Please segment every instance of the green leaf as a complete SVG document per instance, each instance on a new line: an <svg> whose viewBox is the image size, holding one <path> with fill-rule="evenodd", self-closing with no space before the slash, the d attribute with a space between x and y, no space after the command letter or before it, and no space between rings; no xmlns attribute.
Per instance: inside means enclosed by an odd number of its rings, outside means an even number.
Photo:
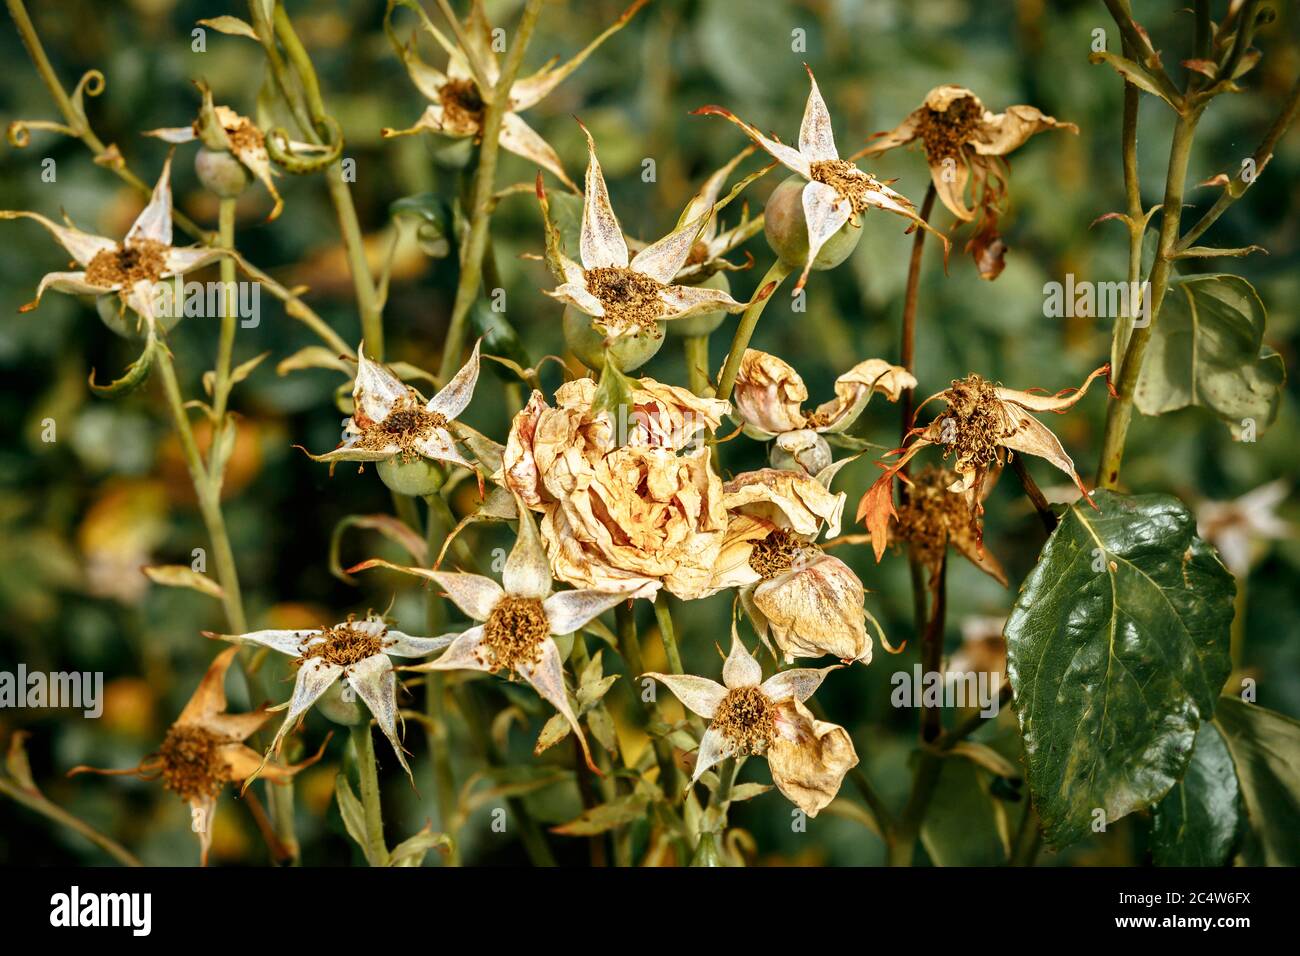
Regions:
<svg viewBox="0 0 1300 956"><path fill-rule="evenodd" d="M588 836L602 833L639 820L645 816L645 810L649 802L648 796L641 793L634 793L591 808L567 823L551 828L551 832L569 836Z"/></svg>
<svg viewBox="0 0 1300 956"><path fill-rule="evenodd" d="M1210 547L1195 536L1195 519L1178 499L1167 495L1126 496L1098 490L1095 511L1081 501L1066 511L1025 583L1006 626L1009 672L1027 756L1028 780L1048 841L1060 848L1088 834L1097 809L1103 810L1106 824L1159 801L1184 774L1200 722L1209 718L1230 668L1228 648L1236 584Z"/></svg>
<svg viewBox="0 0 1300 956"><path fill-rule="evenodd" d="M1109 65L1128 82L1142 90L1160 98L1178 112L1179 107L1166 95L1141 65L1134 61L1109 52L1095 52L1089 55L1090 63Z"/></svg>
<svg viewBox="0 0 1300 956"><path fill-rule="evenodd" d="M1154 416L1190 406L1202 406L1226 421L1236 437L1241 433L1243 419L1253 419L1260 432L1276 417L1286 372L1281 356L1263 344L1266 316L1264 305L1251 285L1240 277L1217 273L1176 281L1170 286L1152 334L1134 396L1139 411Z"/></svg>
<svg viewBox="0 0 1300 956"><path fill-rule="evenodd" d="M366 832L364 808L352 790L344 773L338 773L335 782L335 795L344 825L348 833L362 850L371 866L382 865L384 861L372 859L368 850L368 842Z"/></svg>
<svg viewBox="0 0 1300 956"><path fill-rule="evenodd" d="M1010 854L1003 812L990 795L980 771L970 760L950 759L942 760L939 780L923 823L920 838L932 861L938 866L993 866L1005 864Z"/></svg>
<svg viewBox="0 0 1300 956"><path fill-rule="evenodd" d="M1152 849L1155 864L1163 866L1220 866L1224 864L1237 834L1240 821L1239 787L1233 763L1222 736L1212 723L1204 723L1198 731L1193 755L1183 778L1156 807L1153 816Z"/></svg>
<svg viewBox="0 0 1300 956"><path fill-rule="evenodd" d="M1300 866L1300 766L1300 722L1255 704L1247 704L1233 697L1220 698L1216 722L1234 762L1249 826L1242 852L1245 862L1253 865Z"/></svg>

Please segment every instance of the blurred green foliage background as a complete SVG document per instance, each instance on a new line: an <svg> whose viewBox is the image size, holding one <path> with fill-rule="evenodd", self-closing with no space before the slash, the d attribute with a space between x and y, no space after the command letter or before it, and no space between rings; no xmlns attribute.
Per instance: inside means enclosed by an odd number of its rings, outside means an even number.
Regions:
<svg viewBox="0 0 1300 956"><path fill-rule="evenodd" d="M586 163L575 113L593 130L624 231L650 240L667 232L702 178L745 145L737 128L688 111L715 102L792 141L808 90L804 60L816 70L844 155L899 121L938 83L969 85L993 109L1026 102L1080 126L1080 135L1044 133L1012 156L1008 267L996 283L981 282L957 242L948 276L930 246L921 287L917 371L922 396L973 370L1013 387L1067 388L1109 355L1108 320L1044 318L1042 285L1050 281L1123 279L1128 238L1118 223L1088 224L1124 204L1119 151L1121 83L1111 70L1086 62L1095 28L1119 41L1101 2L936 0L656 0L526 119L554 145L575 179ZM139 349L103 326L92 303L51 294L36 313L17 315L44 273L64 268L65 254L33 223L3 223L0 243L0 669L104 671L107 709L98 721L65 711L0 710L0 740L25 727L37 780L51 799L124 842L151 864L189 864L198 859L184 804L154 784L62 775L73 764L131 767L156 746L216 650L198 632L223 627L219 603L193 592L151 586L139 565L184 562L207 541L156 383L118 402L89 395L86 376L116 377ZM387 604L406 631L422 631L423 592L383 573L344 584L326 566L331 531L345 515L389 511L392 499L372 474L340 466L333 478L290 445L324 451L338 442L337 373L316 370L277 376L274 363L315 340L265 295L260 327L239 331L236 362L269 350L271 358L233 392L242 430L224 497L251 622L305 627ZM199 103L191 79L205 78L219 102L251 115L264 70L256 43L207 31L205 53L190 48L195 19L245 11L243 5L179 0L63 0L33 5L33 19L67 88L89 68L103 70L108 88L87 106L95 130L152 183L167 149L139 131L189 123ZM424 136L381 141L380 128L411 126L425 105L382 34L382 0L288 0L287 6L322 76L327 107L340 119L357 172L353 193L376 261L390 238L390 203L429 190L451 198L461 189L455 155ZM811 277L807 314L793 314L784 292L767 309L752 345L790 360L820 402L837 374L871 355L897 360L897 330L910 241L896 217L869 214L861 246L842 268ZM1277 477L1294 481L1300 432L1292 381L1277 422L1254 443L1233 443L1225 426L1195 410L1135 423L1124 479L1130 489L1173 492L1190 504L1235 497ZM850 729L867 775L895 808L906 796L918 713L889 706L890 674L917 661L906 560L840 548L871 591L867 602L904 653L835 674L818 696L829 718ZM309 300L350 343L360 331L330 206L320 178L283 176L284 217L267 225L268 198L256 185L241 200L237 247L288 285L310 284ZM1292 131L1263 177L1206 238L1217 246L1265 245L1271 255L1195 264L1245 274L1269 306L1268 342L1294 364L1300 300L1300 136ZM38 131L28 148L0 150L0 207L67 214L88 230L119 236L142 203L76 141ZM1260 548L1241 606L1239 668L1257 679L1261 704L1300 715L1300 544L1290 539ZM1300 11L1285 2L1255 43L1266 54L1241 95L1219 98L1200 125L1189 182L1236 170L1261 137L1300 67ZM559 305L539 293L550 281L539 261L543 235L536 203L527 191L502 203L492 227L512 322L534 359L563 350ZM775 792L735 808L733 823L752 832L760 862L869 864L883 861L883 844L852 816L828 813L792 833L788 806ZM990 775L955 763L946 775L923 845L938 862L997 862L1000 827L1020 819L1014 790L990 794ZM435 369L456 283L455 263L401 247L385 317L389 357ZM358 859L331 802L344 734L298 783L299 826L307 864ZM0 799L0 862L99 863L106 859L76 836ZM987 543L1006 563L1015 588L1036 559L1043 531L1009 475L988 505ZM621 12L623 0L548 3L524 66L575 52ZM406 727L421 793L414 794L388 752L379 748L390 842L409 836L434 814L432 778L421 729ZM7 19L0 27L0 112L5 120L54 118L55 111ZM716 675L731 597L674 605L688 671ZM951 566L947 649L957 649L965 619L1005 615L1015 596L961 561ZM1131 817L1047 863L1142 863L1146 823ZM1139 145L1145 203L1162 196L1171 114L1146 96ZM1094 471L1105 401L1099 391L1054 425L1087 480ZM262 862L266 856L246 811L226 792L218 818L214 862ZM216 355L217 322L187 319L170 338L189 396ZM1171 65L1188 56L1192 16L1174 4L1137 1L1136 11ZM492 681L490 700L523 708L529 725L508 730L513 762L568 761L568 748L534 759L531 740L547 714L529 695ZM490 831L484 806L462 833L467 861L520 862L517 843ZM921 154L899 150L868 168L919 204L929 178ZM487 368L466 420L501 441L508 429L502 391ZM189 147L177 153L176 203L202 224L215 225L215 201L197 186ZM580 810L575 788L563 784L528 798L539 819L560 823ZM864 435L887 448L896 445L897 410L883 402L868 407ZM641 373L684 385L679 340L672 338ZM748 243L757 269L732 277L737 298L748 295L772 257L761 236ZM723 446L730 472L762 465L762 448L741 439ZM1017 760L1019 741L1009 712L980 734ZM343 562L396 551L376 537L348 533ZM852 505L878 472L864 459L839 479ZM458 721L452 735L458 781L476 771ZM498 183L531 182L535 170L504 153ZM470 533L478 553L509 544L505 529ZM715 375L735 325L732 317L711 341ZM583 862L583 841L554 837L561 860ZM489 2L494 22L510 28L519 2ZM782 177L777 173L749 189L754 213ZM329 725L313 712L303 738L313 749ZM616 712L630 714L630 687L610 693ZM1217 191L1190 188L1190 203L1207 209ZM475 505L469 482L453 502L462 515ZM762 761L750 761L741 780L767 780ZM1030 467L1044 486L1061 478L1038 461ZM57 181L41 181L43 158L56 161ZM41 441L43 419L56 420L57 441ZM662 664L658 641L648 638L648 665ZM806 31L806 53L791 50L794 29ZM655 181L642 180L643 160L654 159Z"/></svg>

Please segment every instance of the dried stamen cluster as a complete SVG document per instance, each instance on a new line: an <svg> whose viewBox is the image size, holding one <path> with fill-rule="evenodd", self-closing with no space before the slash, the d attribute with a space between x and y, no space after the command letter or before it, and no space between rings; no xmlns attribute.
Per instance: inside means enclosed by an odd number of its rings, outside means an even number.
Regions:
<svg viewBox="0 0 1300 956"><path fill-rule="evenodd" d="M480 125L486 105L476 85L472 80L449 80L438 91L439 100L450 126Z"/></svg>
<svg viewBox="0 0 1300 956"><path fill-rule="evenodd" d="M483 625L484 640L481 646L490 652L491 659L481 661L493 671L500 669L510 670L520 665L531 665L540 662L543 643L550 637L550 626L541 601L536 599L506 596L500 600Z"/></svg>
<svg viewBox="0 0 1300 956"><path fill-rule="evenodd" d="M957 99L950 103L945 111L925 107L921 116L919 132L923 140L927 156L932 162L959 155L962 147L969 141L983 115L983 109L976 99L968 96Z"/></svg>
<svg viewBox="0 0 1300 956"><path fill-rule="evenodd" d="M850 202L854 215L861 212L873 205L867 198L868 194L876 190L873 180L849 161L837 159L813 162L810 166L812 180L831 186L838 193Z"/></svg>
<svg viewBox="0 0 1300 956"><path fill-rule="evenodd" d="M405 462L420 457L419 443L440 429L445 429L448 423L446 417L438 413L428 411L412 395L408 404L394 408L382 421L374 423L363 430L355 445L364 449L385 449L396 443L400 448L400 456Z"/></svg>
<svg viewBox="0 0 1300 956"><path fill-rule="evenodd" d="M656 321L663 315L664 305L658 294L665 286L650 276L629 268L611 267L601 267L586 270L586 289L600 301L605 313L604 319L607 324L623 329L647 331L658 335Z"/></svg>
<svg viewBox="0 0 1300 956"><path fill-rule="evenodd" d="M140 281L156 282L167 269L166 256L169 247L159 242L148 239L136 239L118 249L99 251L86 267L86 283L97 286L120 286L128 288Z"/></svg>
<svg viewBox="0 0 1300 956"><path fill-rule="evenodd" d="M326 663L348 668L383 651L382 639L368 631L355 627L351 621L322 631L321 636L324 640L313 644L306 649L298 659L298 664L313 659L320 659Z"/></svg>
<svg viewBox="0 0 1300 956"><path fill-rule="evenodd" d="M745 686L730 689L719 704L714 716L712 726L731 742L740 754L761 755L765 753L775 737L776 708L758 686Z"/></svg>
<svg viewBox="0 0 1300 956"><path fill-rule="evenodd" d="M1009 435L1006 419L994 385L975 373L964 379L953 381L951 389L945 396L949 407L938 417L940 438L947 448L945 454L955 451L959 461L981 467L989 465L997 459L999 446Z"/></svg>
<svg viewBox="0 0 1300 956"><path fill-rule="evenodd" d="M218 793L228 780L226 762L219 752L220 746L232 742L200 726L179 724L172 726L162 744L158 755L161 776L164 786L186 800L211 797Z"/></svg>
<svg viewBox="0 0 1300 956"><path fill-rule="evenodd" d="M935 566L944 554L950 539L968 530L977 541L980 535L979 525L965 496L951 493L947 489L960 479L957 473L940 467L926 466L915 478L897 509L898 517L897 536L909 543L913 554L925 567Z"/></svg>
<svg viewBox="0 0 1300 956"><path fill-rule="evenodd" d="M776 577L807 561L820 552L819 548L782 529L776 529L765 538L755 544L749 558L749 566L765 580Z"/></svg>

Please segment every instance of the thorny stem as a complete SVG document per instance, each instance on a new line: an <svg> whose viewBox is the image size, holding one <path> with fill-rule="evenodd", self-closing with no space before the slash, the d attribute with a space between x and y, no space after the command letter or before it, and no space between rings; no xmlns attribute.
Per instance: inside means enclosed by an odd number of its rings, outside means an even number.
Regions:
<svg viewBox="0 0 1300 956"><path fill-rule="evenodd" d="M118 843L88 824L47 799L42 794L26 789L0 777L0 792L18 803L79 834L102 849L120 863L130 867L139 867L143 865L141 861Z"/></svg>
<svg viewBox="0 0 1300 956"><path fill-rule="evenodd" d="M221 327L213 391L212 416L215 430L219 431L226 426L224 421L231 384L230 378L234 343L238 321L234 296L230 294L235 282L235 262L228 257L222 257L220 264L221 280L226 291L223 297L224 313L221 318ZM236 198L220 198L219 209L219 233L218 244L223 248L233 251Z"/></svg>
<svg viewBox="0 0 1300 956"><path fill-rule="evenodd" d="M751 339L759 319L768 302L772 299L780 285L793 269L778 258L760 280L756 296L743 313L734 334L730 349L720 377L715 397L721 400L729 400L739 369L740 363Z"/></svg>
<svg viewBox="0 0 1300 956"><path fill-rule="evenodd" d="M371 866L388 864L388 850L384 841L377 767L369 719L364 719L352 726L351 733L357 768L360 800L363 808L366 840L365 855Z"/></svg>
<svg viewBox="0 0 1300 956"><path fill-rule="evenodd" d="M466 335L469 313L479 292L484 257L487 247L502 123L509 106L509 92L521 66L524 54L541 11L542 0L528 0L517 25L498 78L491 90L481 89L487 103L483 117L477 167L474 180L469 230L461 255L460 273L439 371L439 379L446 382L454 375L460 363Z"/></svg>

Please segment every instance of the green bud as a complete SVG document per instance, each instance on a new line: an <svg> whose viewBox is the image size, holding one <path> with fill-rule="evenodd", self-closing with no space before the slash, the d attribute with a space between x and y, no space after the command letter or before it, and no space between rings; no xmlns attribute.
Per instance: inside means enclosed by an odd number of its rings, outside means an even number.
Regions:
<svg viewBox="0 0 1300 956"><path fill-rule="evenodd" d="M567 346L587 368L599 372L604 368L605 337L592 326L592 317L572 307L566 307L562 319L564 337ZM658 352L663 343L665 326L673 323L659 322L657 326L658 335L648 332L617 337L609 346L609 351L622 371L629 372L644 364Z"/></svg>
<svg viewBox="0 0 1300 956"><path fill-rule="evenodd" d="M195 160L195 168L198 178L205 188L220 198L235 198L241 195L250 182L250 175L241 162L232 153L203 147L198 150Z"/></svg>
<svg viewBox="0 0 1300 956"><path fill-rule="evenodd" d="M802 203L802 194L807 181L799 175L793 175L781 183L768 199L765 212L765 235L771 248L787 266L801 271L807 258L809 248L807 226ZM812 269L820 271L833 268L841 263L853 252L862 235L861 225L850 221L824 244L812 264Z"/></svg>
<svg viewBox="0 0 1300 956"><path fill-rule="evenodd" d="M381 480L389 489L397 493L411 497L422 497L437 493L441 488L445 480L444 472L437 462L419 456L410 460L404 460L400 454L378 462L376 469Z"/></svg>

